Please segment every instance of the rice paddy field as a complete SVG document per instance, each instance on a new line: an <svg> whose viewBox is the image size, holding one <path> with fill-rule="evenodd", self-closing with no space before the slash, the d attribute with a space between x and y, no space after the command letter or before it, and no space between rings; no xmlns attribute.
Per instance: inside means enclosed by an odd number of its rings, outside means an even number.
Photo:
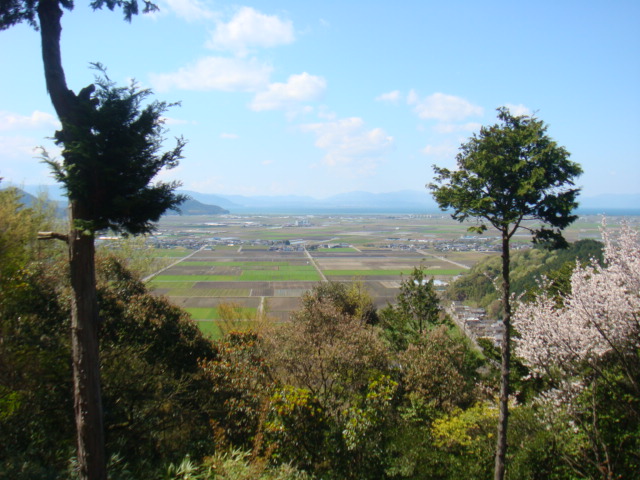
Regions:
<svg viewBox="0 0 640 480"><path fill-rule="evenodd" d="M171 217L160 224L160 243L164 248L154 249L154 256L171 259L172 265L160 271L148 281L155 294L166 296L175 304L187 310L206 333L216 336L220 334L220 322L226 321L220 314L220 305L234 306L238 323L263 315L278 321L286 321L292 312L300 307L300 297L317 283L325 281L362 282L379 308L395 300L401 280L410 274L416 266L422 265L428 275L445 284L488 255L499 254L490 247L495 241L495 233L487 232L482 238L470 237L465 227L444 215L354 216L260 216L189 217ZM596 238L599 234L598 218L581 218L567 230L566 237L571 241L583 238ZM520 243L530 243L530 238L522 236ZM304 219L303 226L296 226L296 220Z"/></svg>

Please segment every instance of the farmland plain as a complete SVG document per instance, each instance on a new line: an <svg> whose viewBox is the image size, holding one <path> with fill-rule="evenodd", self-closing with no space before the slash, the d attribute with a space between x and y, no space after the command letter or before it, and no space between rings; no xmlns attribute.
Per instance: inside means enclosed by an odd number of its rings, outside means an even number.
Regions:
<svg viewBox="0 0 640 480"><path fill-rule="evenodd" d="M165 217L159 225L158 233L153 237L153 255L173 264L147 279L156 294L167 296L173 303L187 309L206 331L213 331L209 323L220 320L218 309L221 304L235 304L249 317L261 312L277 320L286 320L292 311L300 307L300 296L319 282L328 281L350 282L361 281L379 307L393 301L403 278L410 274L414 267L422 265L428 275L444 285L488 255L497 255L499 243L495 232L488 231L483 236L470 236L467 232L468 225L462 225L441 214L431 215L339 215L277 216L257 215L202 217ZM599 238L600 219L596 216L582 217L565 232L571 242L583 238ZM514 248L528 248L531 238L525 233L515 238ZM619 219L612 218L608 222L614 226Z"/></svg>

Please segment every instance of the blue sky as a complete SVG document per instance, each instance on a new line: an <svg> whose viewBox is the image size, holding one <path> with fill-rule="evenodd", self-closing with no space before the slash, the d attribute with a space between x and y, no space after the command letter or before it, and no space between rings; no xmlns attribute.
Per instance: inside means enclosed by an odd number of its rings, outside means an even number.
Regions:
<svg viewBox="0 0 640 480"><path fill-rule="evenodd" d="M76 8L63 16L62 52L68 83L76 91L94 80L89 62L103 62L111 78L122 85L134 77L142 86L152 88L158 99L182 104L167 113L168 137L183 135L189 142L179 168L163 173L161 178L182 180L184 188L207 193L255 195L299 194L320 197L356 190L375 192L422 190L432 177L432 164L454 167L456 150L480 125L496 123L495 108L507 104L515 113L534 113L549 125L548 134L568 149L586 173L578 180L585 196L613 193L640 193L640 1L453 1L449 2L356 0L227 2L202 0L158 0L160 13L136 17L130 25L122 20L122 12L90 11L85 0L77 0ZM41 144L54 154L58 153L48 139L58 126L44 86L38 34L24 24L0 33L0 177L15 184L53 184L50 174L32 149Z"/></svg>

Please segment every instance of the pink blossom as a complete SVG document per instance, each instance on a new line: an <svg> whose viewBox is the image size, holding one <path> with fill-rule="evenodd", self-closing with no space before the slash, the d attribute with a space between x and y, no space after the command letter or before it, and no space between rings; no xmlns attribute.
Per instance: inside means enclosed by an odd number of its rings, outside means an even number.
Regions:
<svg viewBox="0 0 640 480"><path fill-rule="evenodd" d="M520 303L512 322L521 337L516 340L516 353L528 363L536 374L555 369L566 371L577 362L592 360L611 351L618 352L626 346L640 346L640 245L637 231L624 224L618 235L614 236L604 228L602 233L604 242L604 263L600 264L592 259L591 265L575 267L571 279L571 293L564 298L564 307L557 308L555 300L543 292L533 303Z"/></svg>

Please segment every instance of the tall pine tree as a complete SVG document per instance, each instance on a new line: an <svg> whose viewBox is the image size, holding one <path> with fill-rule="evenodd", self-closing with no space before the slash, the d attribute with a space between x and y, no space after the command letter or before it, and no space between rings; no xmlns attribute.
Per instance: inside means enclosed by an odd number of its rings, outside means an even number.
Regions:
<svg viewBox="0 0 640 480"><path fill-rule="evenodd" d="M0 3L0 31L25 21L40 32L43 65L47 90L62 127L55 135L56 142L63 147L63 162L48 160L57 178L65 186L69 200L70 230L68 234L49 233L42 238L60 238L68 243L72 298L72 351L74 386L74 401L77 435L79 474L81 479L107 480L100 386L98 348L98 309L96 295L94 238L96 231L108 228L121 232L135 234L148 232L163 212L180 204L183 198L175 193L176 183L149 183L162 168L175 166L181 157L184 141L179 138L175 148L166 153L160 153L163 132L161 116L168 105L156 102L142 109L142 102L150 93L137 87L117 88L104 76L94 85L90 85L76 94L67 86L60 48L63 9L73 10L73 0L5 0ZM139 12L138 0L95 0L90 3L93 9L121 7L127 22ZM155 10L155 5L144 0L144 12Z"/></svg>
<svg viewBox="0 0 640 480"><path fill-rule="evenodd" d="M546 135L547 125L533 116L513 116L506 107L498 108L499 124L483 128L461 146L457 159L457 169L453 171L435 166L435 182L428 185L441 209L453 209L452 217L461 222L473 217L478 223L468 229L482 234L490 224L500 233L502 245L502 301L504 306L500 395L500 405L495 468L495 480L504 479L506 465L511 328L510 281L510 240L519 229L532 231L534 240L561 246L567 244L560 232L578 218L570 212L577 207L578 188L572 188L574 179L582 173L580 166L569 160L569 152ZM536 221L535 225L527 221Z"/></svg>

